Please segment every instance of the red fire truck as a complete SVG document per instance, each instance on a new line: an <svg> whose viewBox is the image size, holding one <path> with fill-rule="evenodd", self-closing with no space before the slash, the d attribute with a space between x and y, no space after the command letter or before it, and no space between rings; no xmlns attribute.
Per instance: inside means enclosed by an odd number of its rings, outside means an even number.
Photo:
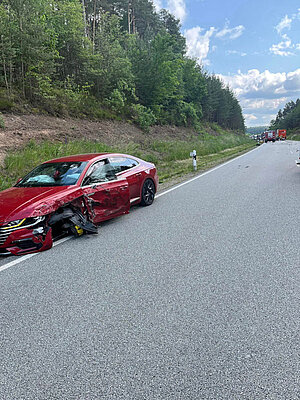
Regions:
<svg viewBox="0 0 300 400"><path fill-rule="evenodd" d="M274 130L269 130L264 132L265 143L267 143L269 141L275 142L276 138L276 131Z"/></svg>
<svg viewBox="0 0 300 400"><path fill-rule="evenodd" d="M286 140L286 129L277 129L277 134L279 138L279 140Z"/></svg>

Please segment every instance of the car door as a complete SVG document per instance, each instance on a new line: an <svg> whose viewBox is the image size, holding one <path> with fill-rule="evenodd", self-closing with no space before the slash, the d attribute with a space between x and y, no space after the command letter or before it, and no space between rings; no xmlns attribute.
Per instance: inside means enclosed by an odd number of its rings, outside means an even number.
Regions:
<svg viewBox="0 0 300 400"><path fill-rule="evenodd" d="M107 210L107 214L108 218L115 217L129 212L130 204L130 200L129 185L126 179L121 177L116 177L116 179L101 185L105 190L107 195L109 195L110 202Z"/></svg>
<svg viewBox="0 0 300 400"><path fill-rule="evenodd" d="M86 204L91 220L96 224L108 219L128 212L130 203L129 198L129 191L128 182L123 178L118 179L114 173L113 169L109 164L108 159L102 160L92 165L87 172L82 185L83 192L86 202Z"/></svg>
<svg viewBox="0 0 300 400"><path fill-rule="evenodd" d="M142 177L142 168L137 161L128 157L110 157L110 161L111 165L115 168L117 176L125 178L128 182L129 186L130 199L132 203L140 198L140 188Z"/></svg>

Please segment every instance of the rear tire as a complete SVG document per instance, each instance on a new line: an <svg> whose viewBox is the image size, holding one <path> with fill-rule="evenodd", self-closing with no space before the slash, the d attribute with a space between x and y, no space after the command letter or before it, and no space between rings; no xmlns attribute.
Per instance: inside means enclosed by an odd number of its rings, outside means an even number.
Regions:
<svg viewBox="0 0 300 400"><path fill-rule="evenodd" d="M143 206L148 206L152 204L154 200L155 194L155 185L152 179L146 179L143 185L142 189L141 200L140 204Z"/></svg>

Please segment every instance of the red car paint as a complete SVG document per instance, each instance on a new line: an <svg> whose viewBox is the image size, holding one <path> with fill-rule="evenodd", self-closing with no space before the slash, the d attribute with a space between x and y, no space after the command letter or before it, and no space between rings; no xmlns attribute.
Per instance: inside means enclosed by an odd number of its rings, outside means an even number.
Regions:
<svg viewBox="0 0 300 400"><path fill-rule="evenodd" d="M276 131L274 130L269 130L264 132L265 142L266 144L269 141L275 142L276 138Z"/></svg>
<svg viewBox="0 0 300 400"><path fill-rule="evenodd" d="M130 205L142 202L143 186L152 181L156 192L158 185L158 176L154 165L132 156L124 154L108 153L100 154L87 154L70 156L48 161L44 164L72 162L87 162L76 184L61 186L15 187L0 192L0 254L10 254L19 255L46 250L52 247L52 228L48 224L49 218L58 211L69 205L78 210L93 224L98 224L106 220L129 212ZM92 176L92 171L101 163L113 170L113 180L94 182L87 185L87 177ZM13 221L18 221L11 226L7 225Z"/></svg>
<svg viewBox="0 0 300 400"><path fill-rule="evenodd" d="M286 140L286 136L287 134L286 129L277 129L277 134L279 138L279 140Z"/></svg>

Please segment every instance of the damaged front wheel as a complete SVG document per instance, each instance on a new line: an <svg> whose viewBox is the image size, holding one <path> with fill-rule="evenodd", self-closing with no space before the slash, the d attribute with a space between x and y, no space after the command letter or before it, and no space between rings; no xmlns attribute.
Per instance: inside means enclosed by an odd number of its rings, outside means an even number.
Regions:
<svg viewBox="0 0 300 400"><path fill-rule="evenodd" d="M76 237L83 236L84 232L91 233L97 233L98 229L96 225L87 220L87 218L78 210L70 207L66 207L52 215L49 221L49 225L54 227L58 235L60 235L67 232L72 234Z"/></svg>

